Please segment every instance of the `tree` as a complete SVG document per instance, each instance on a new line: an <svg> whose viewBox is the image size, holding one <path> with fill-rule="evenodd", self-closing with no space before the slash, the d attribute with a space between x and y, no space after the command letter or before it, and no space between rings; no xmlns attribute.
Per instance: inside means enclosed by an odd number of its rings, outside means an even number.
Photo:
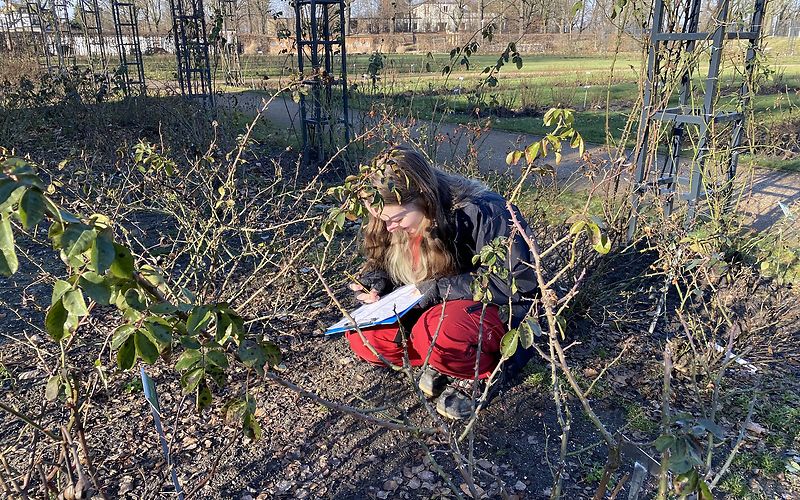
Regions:
<svg viewBox="0 0 800 500"><path fill-rule="evenodd" d="M141 0L140 9L148 28L149 33L162 34L161 30L161 26L167 6L166 0Z"/></svg>

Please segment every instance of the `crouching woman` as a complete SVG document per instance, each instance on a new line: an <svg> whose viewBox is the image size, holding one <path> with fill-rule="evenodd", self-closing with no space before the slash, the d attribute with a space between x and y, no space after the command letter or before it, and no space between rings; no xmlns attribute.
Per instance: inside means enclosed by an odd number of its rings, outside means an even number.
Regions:
<svg viewBox="0 0 800 500"><path fill-rule="evenodd" d="M415 284L423 294L421 302L397 324L363 329L362 333L371 346L389 362L400 365L404 362L403 331L408 336L406 344L411 366L422 366L427 358L429 365L421 376L419 386L428 396L437 398L436 407L439 414L456 419L467 418L472 410L471 381L475 380L476 362L479 381L488 378L500 360L500 342L508 327L501 318L499 306L510 306L510 327L516 327L528 311L537 288L528 246L513 223L504 198L478 182L433 168L417 151L403 147L394 147L380 154L373 163L379 173L371 177L373 194L362 197L369 215L364 225L362 249L366 260L361 277L361 285L350 284L360 302L371 303L401 284ZM484 295L490 302L484 311L483 303L475 301L473 283L480 271L480 262L472 263L485 245L501 243L505 251L504 262L495 262L495 267L508 270L507 276L490 273ZM345 336L355 354L368 362L382 364L356 331L348 331ZM528 226L515 207L516 218L525 231Z"/></svg>

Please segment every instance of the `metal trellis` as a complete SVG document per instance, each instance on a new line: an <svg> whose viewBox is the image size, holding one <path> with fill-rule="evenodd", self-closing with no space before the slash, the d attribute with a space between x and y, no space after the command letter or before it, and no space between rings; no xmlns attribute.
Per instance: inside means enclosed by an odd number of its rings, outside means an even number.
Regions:
<svg viewBox="0 0 800 500"><path fill-rule="evenodd" d="M699 32L702 0L679 0L668 10L664 0L654 2L643 104L638 132L639 143L633 182L635 187L631 202L633 210L627 237L632 238L636 228L642 193L653 190L663 201L663 210L668 216L673 210L678 187L688 180L688 188L682 197L688 202L687 222L694 220L700 202L709 195L727 190L734 179L744 132L745 114L752 92L752 80L766 0L755 0L749 24L745 29L742 21L732 21L730 0L722 0L713 7L709 32ZM725 41L745 39L748 43L736 105L733 110L720 111L718 106L720 69ZM721 145L717 140L718 131L730 129L729 143L722 145L727 152L724 180L716 179L707 171L709 159ZM690 130L695 133L695 152L690 162L688 179L680 176L681 154L689 135ZM701 89L696 88L693 78L699 71L699 63L706 55L708 59L708 69ZM676 106L674 96L676 89L670 86L670 77L680 76ZM659 146L666 146L663 162L658 161Z"/></svg>
<svg viewBox="0 0 800 500"><path fill-rule="evenodd" d="M35 39L38 39L37 50L40 66L52 75L59 74L75 66L75 60L74 47L67 8L66 0L55 0L48 2L44 0L30 0L25 3L29 19L30 30Z"/></svg>
<svg viewBox="0 0 800 500"><path fill-rule="evenodd" d="M9 2L4 2L2 10L0 10L0 51L10 52L13 50L12 23L12 7Z"/></svg>
<svg viewBox="0 0 800 500"><path fill-rule="evenodd" d="M345 143L349 142L348 90L347 85L345 38L345 2L341 0L295 0L294 4L296 28L296 40L298 60L298 69L303 82L310 90L306 93L301 93L300 100L301 131L304 149L307 156L319 160L335 149L339 138L343 136ZM338 55L341 64L335 65L335 60ZM341 92L339 102L333 97ZM339 67L339 74L336 76L335 66Z"/></svg>
<svg viewBox="0 0 800 500"><path fill-rule="evenodd" d="M76 10L80 17L83 28L83 33L88 59L88 64L96 80L100 82L108 83L108 59L105 44L105 40L102 28L100 8L97 0L77 0Z"/></svg>
<svg viewBox="0 0 800 500"><path fill-rule="evenodd" d="M114 22L119 62L119 66L114 75L126 96L137 94L142 95L146 94L146 86L138 26L137 9L132 1L122 0L112 0L112 11Z"/></svg>
<svg viewBox="0 0 800 500"><path fill-rule="evenodd" d="M177 74L182 94L189 97L195 97L203 99L208 105L213 105L213 91L210 68L209 55L209 45L207 35L204 9L202 0L170 0L173 22L173 29L178 70Z"/></svg>
<svg viewBox="0 0 800 500"><path fill-rule="evenodd" d="M226 84L236 86L243 86L244 84L239 55L239 44L236 16L236 0L219 0L218 4L219 14L221 18L221 31L217 43L218 52L221 62Z"/></svg>

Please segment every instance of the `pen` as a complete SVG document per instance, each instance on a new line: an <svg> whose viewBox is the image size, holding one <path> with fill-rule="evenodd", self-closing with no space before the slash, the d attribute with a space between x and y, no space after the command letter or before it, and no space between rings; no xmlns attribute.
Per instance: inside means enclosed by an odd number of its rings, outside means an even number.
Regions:
<svg viewBox="0 0 800 500"><path fill-rule="evenodd" d="M348 279L349 279L362 288L363 291L369 293L370 289L367 287L359 280L354 276L345 270L344 273Z"/></svg>

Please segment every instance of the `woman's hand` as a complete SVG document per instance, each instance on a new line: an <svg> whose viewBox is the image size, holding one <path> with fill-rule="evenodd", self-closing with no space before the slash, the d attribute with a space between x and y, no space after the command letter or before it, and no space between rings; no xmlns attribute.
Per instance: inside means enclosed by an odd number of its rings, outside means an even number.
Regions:
<svg viewBox="0 0 800 500"><path fill-rule="evenodd" d="M377 290L373 288L368 291L362 286L356 283L352 283L347 286L355 292L356 299L366 304L377 302L380 298Z"/></svg>

